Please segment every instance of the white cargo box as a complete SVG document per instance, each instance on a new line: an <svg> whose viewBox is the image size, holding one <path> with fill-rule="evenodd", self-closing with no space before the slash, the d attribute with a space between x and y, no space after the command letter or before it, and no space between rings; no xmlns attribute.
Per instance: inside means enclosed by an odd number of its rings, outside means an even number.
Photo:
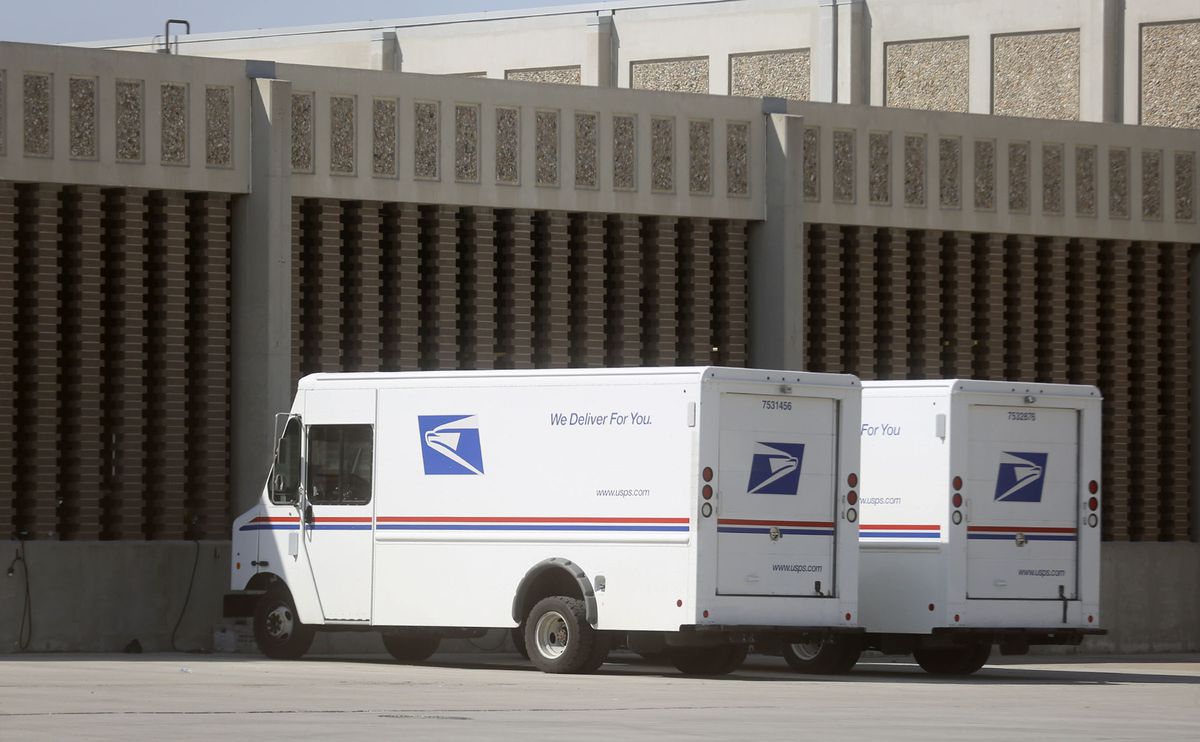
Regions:
<svg viewBox="0 0 1200 742"><path fill-rule="evenodd" d="M588 623L601 632L677 632L718 636L817 627L847 629L856 625L858 528L846 502L848 477L858 466L860 384L854 376L720 368L325 374L302 378L281 450L297 445L307 465L269 482L260 503L235 521L232 584L235 591L285 583L304 625L368 628L419 627L448 637L447 629L514 627L525 620L534 592L562 589L562 575L586 606ZM290 620L284 605L274 619Z"/></svg>
<svg viewBox="0 0 1200 742"><path fill-rule="evenodd" d="M939 381L864 382L862 437L860 620L869 634L923 635L957 631L995 638L1005 649L1004 636L1013 637L1016 650L1026 643L1071 643L1099 625L1101 395L1095 387L943 379Z"/></svg>

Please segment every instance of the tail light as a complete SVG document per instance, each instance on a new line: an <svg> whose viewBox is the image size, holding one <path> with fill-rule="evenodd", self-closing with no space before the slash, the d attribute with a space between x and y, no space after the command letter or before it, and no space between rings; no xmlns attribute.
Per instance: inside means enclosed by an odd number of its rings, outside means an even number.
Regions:
<svg viewBox="0 0 1200 742"><path fill-rule="evenodd" d="M712 498L713 494L713 489L711 485L705 484L702 490L702 495L703 499L708 500Z"/></svg>
<svg viewBox="0 0 1200 742"><path fill-rule="evenodd" d="M1098 508L1098 497L1093 496L1088 499L1088 507L1090 511L1096 511Z"/></svg>
<svg viewBox="0 0 1200 742"><path fill-rule="evenodd" d="M952 481L952 485L955 490L960 490L963 486L963 479L959 476L955 476Z"/></svg>
<svg viewBox="0 0 1200 742"><path fill-rule="evenodd" d="M702 474L703 481L707 482L711 482L713 478L714 474L712 467L704 467Z"/></svg>
<svg viewBox="0 0 1200 742"><path fill-rule="evenodd" d="M857 493L853 490L848 492L846 499L849 505L854 505L858 502L858 497Z"/></svg>
<svg viewBox="0 0 1200 742"><path fill-rule="evenodd" d="M851 472L847 477L847 483L849 487L853 488L857 486L858 482L858 478L856 473Z"/></svg>
<svg viewBox="0 0 1200 742"><path fill-rule="evenodd" d="M1088 485L1088 490L1090 494L1094 495L1098 493L1099 486L1097 481L1091 480Z"/></svg>
<svg viewBox="0 0 1200 742"><path fill-rule="evenodd" d="M955 492L952 497L952 505L956 508L960 508L963 503L963 498L961 493Z"/></svg>

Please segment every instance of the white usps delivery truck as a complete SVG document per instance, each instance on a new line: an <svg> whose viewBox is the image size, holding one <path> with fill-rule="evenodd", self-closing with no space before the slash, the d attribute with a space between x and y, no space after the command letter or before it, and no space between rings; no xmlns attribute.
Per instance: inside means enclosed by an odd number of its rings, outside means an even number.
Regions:
<svg viewBox="0 0 1200 742"><path fill-rule="evenodd" d="M256 641L270 658L296 658L308 649L315 630L381 630L387 650L400 661L422 661L435 651L441 638L479 635L488 628L518 628L531 661L546 672L587 672L600 666L616 636L660 637L672 662L685 673L714 674L735 670L751 642L819 640L830 632L857 632L858 532L852 490L857 477L861 384L854 376L724 368L604 370L318 374L302 378L291 412L279 415L276 457L260 501L234 522L231 588L226 615L253 615Z"/></svg>
<svg viewBox="0 0 1200 742"><path fill-rule="evenodd" d="M963 380L864 382L861 436L860 621L866 634L787 646L784 654L795 669L810 672L849 671L864 648L912 654L923 669L934 674L971 674L985 664L995 643L1003 654L1022 654L1033 644L1077 645L1085 634L1099 633L1101 394L1095 387Z"/></svg>

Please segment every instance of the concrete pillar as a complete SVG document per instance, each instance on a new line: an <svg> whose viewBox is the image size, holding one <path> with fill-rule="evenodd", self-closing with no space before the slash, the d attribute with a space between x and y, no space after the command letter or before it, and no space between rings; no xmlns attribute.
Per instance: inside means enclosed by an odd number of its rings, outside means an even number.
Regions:
<svg viewBox="0 0 1200 742"><path fill-rule="evenodd" d="M231 323L232 327L231 470L233 509L238 514L255 502L265 481L273 449L274 414L291 408L291 191L290 182L291 82L261 78L248 68L251 78L252 153L250 194L235 198L233 218Z"/></svg>
<svg viewBox="0 0 1200 742"><path fill-rule="evenodd" d="M969 73L968 112L979 114L990 114L992 102L992 40L990 34L983 31L969 34Z"/></svg>
<svg viewBox="0 0 1200 742"><path fill-rule="evenodd" d="M803 348L804 308L804 262L803 221L801 212L803 180L803 117L774 111L783 110L784 102L778 99L763 99L766 118L766 212L764 221L754 226L750 235L749 261L752 292L750 311L752 367L797 370L804 368Z"/></svg>
<svg viewBox="0 0 1200 742"><path fill-rule="evenodd" d="M864 104L869 103L869 51L866 7L863 0L838 0L837 11L837 67L837 103Z"/></svg>
<svg viewBox="0 0 1200 742"><path fill-rule="evenodd" d="M370 69L389 71L400 71L401 60L397 35L394 31L385 31L374 34L370 42Z"/></svg>
<svg viewBox="0 0 1200 742"><path fill-rule="evenodd" d="M811 55L812 81L810 99L815 102L836 102L838 75L838 38L837 27L838 23L837 6L838 0L819 0L818 36Z"/></svg>
<svg viewBox="0 0 1200 742"><path fill-rule="evenodd" d="M611 10L603 10L587 17L586 40L588 47L588 53L581 71L582 77L582 84L601 87L614 87L616 79L616 56L613 29L613 18Z"/></svg>

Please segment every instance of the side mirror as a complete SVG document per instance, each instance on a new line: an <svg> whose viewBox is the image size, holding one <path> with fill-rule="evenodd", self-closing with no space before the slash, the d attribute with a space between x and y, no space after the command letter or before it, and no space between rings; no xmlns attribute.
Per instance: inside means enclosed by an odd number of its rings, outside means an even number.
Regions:
<svg viewBox="0 0 1200 742"><path fill-rule="evenodd" d="M305 524L311 526L314 521L313 505L306 503L303 510L303 517Z"/></svg>

